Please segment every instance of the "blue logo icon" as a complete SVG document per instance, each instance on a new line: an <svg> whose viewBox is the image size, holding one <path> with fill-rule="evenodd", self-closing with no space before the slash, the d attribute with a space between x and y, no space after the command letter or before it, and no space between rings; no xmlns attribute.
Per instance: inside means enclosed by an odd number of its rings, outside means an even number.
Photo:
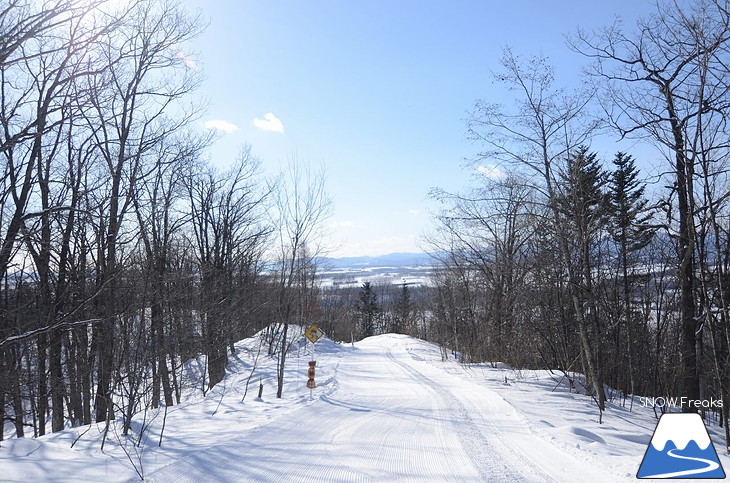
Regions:
<svg viewBox="0 0 730 483"><path fill-rule="evenodd" d="M726 476L710 438L701 416L695 413L666 413L661 416L648 447L636 478L693 478L700 479L717 478L722 479Z"/></svg>

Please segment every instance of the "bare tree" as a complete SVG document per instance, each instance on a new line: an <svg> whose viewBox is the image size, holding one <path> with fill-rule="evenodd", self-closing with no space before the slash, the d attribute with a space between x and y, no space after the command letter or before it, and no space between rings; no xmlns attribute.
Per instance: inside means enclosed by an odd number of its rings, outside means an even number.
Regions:
<svg viewBox="0 0 730 483"><path fill-rule="evenodd" d="M310 313L311 305L308 300L314 287L317 256L321 256L325 248L324 223L331 213L331 201L325 190L325 170L313 171L296 161L292 161L284 172L277 190L278 229L277 307L278 322L281 327L277 367L277 398L282 396L284 377L284 371L288 346L287 340L290 323L305 323Z"/></svg>
<svg viewBox="0 0 730 483"><path fill-rule="evenodd" d="M0 195L3 222L0 226L0 275L5 276L14 257L20 249L32 258L37 279L37 305L39 330L36 337L38 378L38 433L44 434L49 395L52 400L52 427L55 432L63 428L64 386L61 362L62 339L56 328L65 322L62 318L71 232L78 200L78 178L73 171L64 171L65 159L70 169L83 138L76 135L74 126L78 121L80 99L76 97L78 85L98 74L105 67L94 63L89 53L96 42L116 27L115 21L94 22L90 19L100 2L57 1L44 3L13 1L0 11L0 152L6 187ZM24 247L18 245L21 235Z"/></svg>
<svg viewBox="0 0 730 483"><path fill-rule="evenodd" d="M502 62L503 72L494 75L496 79L516 93L515 104L511 111L500 105L478 101L469 119L469 134L472 139L483 144L487 149L479 155L479 159L494 163L506 163L522 171L533 180L532 187L543 197L559 249L561 264L568 273L568 278L574 282L580 281L586 272L576 270L577 266L571 262L569 239L571 235L557 202L560 196L558 181L560 174L567 172L566 162L578 152L580 146L586 145L600 123L588 116L587 108L592 98L592 92L578 92L570 94L553 87L554 79L553 70L544 58L536 57L523 62L506 49ZM570 283L569 289L587 376L590 380L601 413L605 406L605 395L594 341L591 340L587 310L575 283Z"/></svg>
<svg viewBox="0 0 730 483"><path fill-rule="evenodd" d="M226 350L231 341L235 316L234 282L236 269L250 260L249 255L256 252L266 240L272 229L271 225L265 218L265 211L271 191L259 181L259 161L252 155L249 147L245 147L241 152L238 162L229 172L220 174L209 168L193 175L186 181L192 220L192 227L201 280L202 323L205 353L208 357L209 389L224 378L227 359Z"/></svg>
<svg viewBox="0 0 730 483"><path fill-rule="evenodd" d="M178 108L173 119L169 114L176 102L195 88L199 80L199 74L185 64L176 52L188 40L201 32L200 19L188 17L181 9L170 2L144 0L131 5L129 11L118 13L125 21L109 36L96 44L97 54L109 67L102 75L96 76L90 85L92 109L86 112L89 124L100 126L95 132L96 152L100 159L99 168L106 185L100 212L103 216L99 234L101 245L97 286L102 293L98 303L104 322L95 326L94 342L98 364L96 400L96 419L101 422L111 417L111 389L114 353L114 329L117 307L116 290L119 249L125 220L131 209L137 184L145 175L145 160L154 153L153 148L190 120L194 112L186 113Z"/></svg>
<svg viewBox="0 0 730 483"><path fill-rule="evenodd" d="M454 259L460 258L477 272L486 293L485 317L489 324L468 337L469 341L483 343L482 356L494 361L512 361L511 345L518 348L523 341L513 331L517 316L517 302L529 266L526 262L526 245L538 227L537 218L543 214L532 194L532 188L518 175L501 173L491 177L482 176L475 188L464 194L453 194L435 190L432 195L446 205L437 218L446 246L441 246L435 237L431 238L435 251L458 252L449 256L452 260L445 265L459 265ZM477 350L471 354L479 358Z"/></svg>
<svg viewBox="0 0 730 483"><path fill-rule="evenodd" d="M149 176L144 177L140 182L137 193L133 200L147 265L146 269L149 289L150 324L152 351L152 407L156 408L159 404L161 387L166 406L171 406L173 402L168 363L168 349L165 338L165 326L171 315L167 312L169 298L167 278L174 238L188 220L180 211L174 208L185 200L184 186L184 174L190 172L190 164L197 160L201 152L208 144L208 140L184 131L168 140L164 141L155 147L156 154Z"/></svg>

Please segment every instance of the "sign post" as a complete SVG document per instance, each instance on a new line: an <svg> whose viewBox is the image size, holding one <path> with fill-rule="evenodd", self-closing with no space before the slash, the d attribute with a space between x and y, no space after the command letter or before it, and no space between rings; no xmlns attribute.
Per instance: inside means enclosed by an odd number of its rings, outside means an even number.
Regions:
<svg viewBox="0 0 730 483"><path fill-rule="evenodd" d="M324 332L315 324L313 324L306 330L304 334L307 339L313 344L320 338L324 336Z"/></svg>
<svg viewBox="0 0 730 483"><path fill-rule="evenodd" d="M315 375L315 371L316 361L313 360L309 362L308 375L307 388L310 388L310 390L316 388L316 384L314 379Z"/></svg>
<svg viewBox="0 0 730 483"><path fill-rule="evenodd" d="M311 361L309 362L307 388L310 388L310 400L312 397L312 390L316 388L315 377L315 370L316 362L314 359L314 346L317 340L324 336L324 332L320 330L316 324L312 324L304 333L305 337L311 342L312 349L311 356Z"/></svg>

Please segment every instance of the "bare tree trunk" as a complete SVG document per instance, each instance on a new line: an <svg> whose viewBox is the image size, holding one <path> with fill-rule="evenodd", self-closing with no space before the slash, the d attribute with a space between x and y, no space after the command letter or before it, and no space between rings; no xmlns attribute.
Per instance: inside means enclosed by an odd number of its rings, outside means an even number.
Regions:
<svg viewBox="0 0 730 483"><path fill-rule="evenodd" d="M279 354L278 353L277 374L277 388L276 397L281 398L283 393L284 373L287 351L288 353L288 346L287 342L289 323L284 321L282 332L282 335Z"/></svg>
<svg viewBox="0 0 730 483"><path fill-rule="evenodd" d="M37 342L38 360L38 365L37 369L38 375L38 386L37 390L38 398L38 413L39 417L38 424L38 432L39 436L45 435L46 420L46 416L48 412L48 394L47 371L47 335L43 333L38 336Z"/></svg>
<svg viewBox="0 0 730 483"><path fill-rule="evenodd" d="M21 389L20 374L21 361L15 351L8 351L9 359L7 365L10 370L8 376L10 381L11 395L11 400L13 412L13 421L16 431L16 435L19 439L25 437L24 423L25 411L23 406Z"/></svg>
<svg viewBox="0 0 730 483"><path fill-rule="evenodd" d="M672 148L675 155L676 190L678 195L679 227L678 249L679 253L678 276L680 284L681 344L681 362L683 370L682 376L683 394L691 401L700 400L699 368L697 356L697 334L698 322L695 315L695 273L694 260L695 248L694 225L694 200L693 179L694 173L693 164L686 159L683 133L682 128L677 121L678 117L674 109L673 98L668 94L666 100L674 141ZM697 412L696 406L684 405L683 412ZM667 85L666 92L670 92Z"/></svg>

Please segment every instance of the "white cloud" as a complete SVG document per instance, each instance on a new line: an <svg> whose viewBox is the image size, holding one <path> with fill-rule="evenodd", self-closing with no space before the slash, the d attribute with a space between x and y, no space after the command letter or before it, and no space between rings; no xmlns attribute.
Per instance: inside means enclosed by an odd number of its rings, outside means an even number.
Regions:
<svg viewBox="0 0 730 483"><path fill-rule="evenodd" d="M192 70L197 70L198 67L196 61L191 57L186 54L180 49L176 47L175 52L176 54L181 60L185 65L187 67Z"/></svg>
<svg viewBox="0 0 730 483"><path fill-rule="evenodd" d="M494 179L503 178L505 174L497 165L493 164L488 164L485 166L479 166L475 169L479 174L487 178Z"/></svg>
<svg viewBox="0 0 730 483"><path fill-rule="evenodd" d="M259 118L255 118L253 121L253 125L257 128L266 131L274 132L279 133L284 133L284 127L282 122L272 113L266 113L263 117L263 119Z"/></svg>
<svg viewBox="0 0 730 483"><path fill-rule="evenodd" d="M413 216L418 216L421 214L421 210L415 209L412 209L408 210L408 213Z"/></svg>
<svg viewBox="0 0 730 483"><path fill-rule="evenodd" d="M223 120L210 120L205 123L205 127L208 129L213 129L225 132L226 133L236 132L239 128L235 125L227 121Z"/></svg>

